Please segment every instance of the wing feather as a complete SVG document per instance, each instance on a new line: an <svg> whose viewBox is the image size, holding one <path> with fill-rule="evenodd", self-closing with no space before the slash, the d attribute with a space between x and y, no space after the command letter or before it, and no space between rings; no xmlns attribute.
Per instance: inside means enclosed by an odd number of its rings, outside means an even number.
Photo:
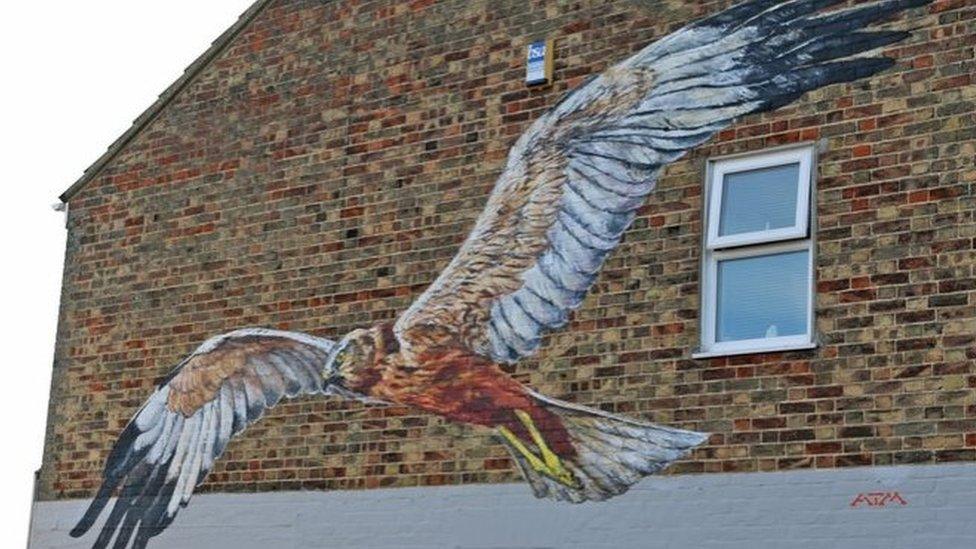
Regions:
<svg viewBox="0 0 976 549"><path fill-rule="evenodd" d="M218 428L219 430L215 441L214 456L222 455L223 451L234 432L234 400L233 389L228 383L221 387L221 396L218 402L220 409L220 420Z"/></svg>
<svg viewBox="0 0 976 549"><path fill-rule="evenodd" d="M239 378L234 378L228 381L229 386L233 387L234 425L233 433L237 433L243 431L248 424L247 401L243 380Z"/></svg>
<svg viewBox="0 0 976 549"><path fill-rule="evenodd" d="M94 547L106 547L114 540L114 547L143 547L172 521L180 508L188 503L196 486L202 482L230 440L283 398L324 392L323 373L332 345L331 341L302 334L261 329L246 329L209 339L175 369L149 398L121 433L106 462L102 485L86 512L70 534L75 537L83 536L93 525L119 486L121 491L95 542Z"/></svg>
<svg viewBox="0 0 976 549"><path fill-rule="evenodd" d="M873 75L893 64L891 59L869 55L871 51L907 38L906 31L864 30L869 25L907 9L927 4L932 0L887 0L824 12L842 0L753 0L708 17L652 44L572 92L527 129L512 148L506 166L471 234L447 268L398 320L394 329L408 353L413 342L459 344L496 362L514 362L537 351L545 332L563 327L591 287L610 252L615 249L664 168L744 115L776 109L817 88Z"/></svg>

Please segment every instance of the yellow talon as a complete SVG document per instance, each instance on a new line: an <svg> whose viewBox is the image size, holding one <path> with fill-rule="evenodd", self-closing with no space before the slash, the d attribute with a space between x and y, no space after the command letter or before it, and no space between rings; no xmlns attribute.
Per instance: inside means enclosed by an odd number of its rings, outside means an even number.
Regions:
<svg viewBox="0 0 976 549"><path fill-rule="evenodd" d="M534 453L516 436L506 426L499 426L498 431L512 447L520 453L534 470L553 479L566 486L573 488L579 488L578 482L572 472L565 468L560 459L548 446L541 433L535 425L529 414L521 410L515 410L515 415L525 427L542 456L542 459Z"/></svg>

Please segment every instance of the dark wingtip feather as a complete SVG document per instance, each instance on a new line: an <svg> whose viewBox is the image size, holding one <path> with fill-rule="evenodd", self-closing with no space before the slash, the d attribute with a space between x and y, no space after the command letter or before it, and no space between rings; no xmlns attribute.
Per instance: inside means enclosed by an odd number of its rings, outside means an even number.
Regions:
<svg viewBox="0 0 976 549"><path fill-rule="evenodd" d="M836 83L849 82L870 76L883 71L894 65L896 60L885 57L867 57L837 61L796 69L787 74L781 76L780 80L764 86L768 98L763 105L757 112L768 111L789 104L805 93L818 88Z"/></svg>
<svg viewBox="0 0 976 549"><path fill-rule="evenodd" d="M811 18L802 19L796 22L799 27L806 28L809 32L817 31L827 34L847 32L859 30L906 10L930 4L932 0L883 0L883 1L830 12Z"/></svg>
<svg viewBox="0 0 976 549"><path fill-rule="evenodd" d="M852 8L829 11L825 14L820 12L842 2L839 0L792 0L785 2L775 2L753 1L735 6L696 23L693 27L708 27L753 26L763 29L767 32L775 32L784 27L819 25L844 25L850 30L861 28L888 17L906 10L930 4L934 0L881 0Z"/></svg>
<svg viewBox="0 0 976 549"><path fill-rule="evenodd" d="M135 457L130 450L140 432L133 419L126 427L120 435L106 461L103 474L103 482L96 495L82 517L69 533L73 538L81 537L91 528L111 498L114 491L129 472L135 461L143 456L148 448Z"/></svg>
<svg viewBox="0 0 976 549"><path fill-rule="evenodd" d="M77 538L83 536L90 529L109 501L119 481L112 481L108 479L104 481L97 494L90 504L83 516L69 533L73 537Z"/></svg>
<svg viewBox="0 0 976 549"><path fill-rule="evenodd" d="M896 9L901 10L924 6L932 3L935 0L890 0L894 4L898 4Z"/></svg>
<svg viewBox="0 0 976 549"><path fill-rule="evenodd" d="M176 479L169 482L165 482L145 508L139 527L132 545L132 549L142 549L146 547L150 539L160 534L172 520L175 514L170 518L166 513L166 509L175 489Z"/></svg>
<svg viewBox="0 0 976 549"><path fill-rule="evenodd" d="M114 536L121 522L127 513L133 502L132 490L123 490L130 493L120 496L113 507L112 511L109 516L98 537L93 544L93 549L105 549Z"/></svg>
<svg viewBox="0 0 976 549"><path fill-rule="evenodd" d="M822 39L814 41L806 47L799 50L793 56L803 66L809 66L824 62L841 59L861 54L902 41L911 35L905 31L877 31L873 32L857 32L828 36Z"/></svg>

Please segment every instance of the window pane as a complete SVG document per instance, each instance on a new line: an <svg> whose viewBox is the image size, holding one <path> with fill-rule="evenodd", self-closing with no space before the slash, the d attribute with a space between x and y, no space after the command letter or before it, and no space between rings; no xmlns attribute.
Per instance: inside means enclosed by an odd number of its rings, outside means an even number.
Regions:
<svg viewBox="0 0 976 549"><path fill-rule="evenodd" d="M805 250L771 255L719 261L717 279L716 342L807 334L808 316L808 295L811 290L808 272L809 266L809 252Z"/></svg>
<svg viewBox="0 0 976 549"><path fill-rule="evenodd" d="M724 174L720 217L719 236L725 236L794 226L797 203L797 188L799 176L799 162L774 167Z"/></svg>

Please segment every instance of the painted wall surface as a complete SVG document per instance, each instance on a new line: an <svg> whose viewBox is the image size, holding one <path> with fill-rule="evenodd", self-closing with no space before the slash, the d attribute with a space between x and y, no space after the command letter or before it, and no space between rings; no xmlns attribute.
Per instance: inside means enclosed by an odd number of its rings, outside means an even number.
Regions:
<svg viewBox="0 0 976 549"><path fill-rule="evenodd" d="M415 301L447 264L474 225L517 137L570 90L679 26L729 6L731 2L638 1L528 2L333 2L278 0L270 4L149 126L71 200L63 297L48 432L38 495L44 501L93 496L110 449L129 419L174 365L210 336L243 326L265 326L338 340L355 328L390 323ZM505 367L505 373L546 395L641 420L712 433L708 443L670 470L709 473L976 460L976 197L976 93L973 86L976 8L971 2L940 0L889 23L916 32L884 50L896 64L872 76L812 91L791 105L728 127L662 172L654 199L639 208L566 330L543 337L539 356ZM818 143L816 350L697 360L703 164L706 158L799 142ZM490 434L407 406L376 407L315 397L284 402L229 444L200 491L275 491L429 486L506 482L519 478L512 459ZM525 45L542 35L555 37L555 84L527 90L522 82ZM501 486L519 492L533 506L527 487Z"/></svg>
<svg viewBox="0 0 976 549"><path fill-rule="evenodd" d="M749 0L660 38L576 89L534 122L514 144L482 212L454 258L429 287L395 320L353 330L337 342L300 333L249 328L210 338L170 373L119 436L105 465L102 486L71 536L83 537L114 493L120 494L94 547L104 546L118 527L117 546L140 548L169 525L234 437L286 397L317 395L412 408L453 422L494 429L537 497L574 502L601 501L623 494L643 477L660 472L710 439L709 434L654 424L549 397L532 390L505 369L537 354L547 335L565 329L667 167L744 117L790 105L806 93L826 86L869 78L894 67L898 59L872 52L910 39L911 33L868 29L905 9L927 7L932 0L886 0L863 7L820 12L841 2L776 2ZM810 212L804 204L791 216L801 220L805 239ZM763 349L775 348L775 329Z"/></svg>
<svg viewBox="0 0 976 549"><path fill-rule="evenodd" d="M376 549L740 549L971 549L976 543L976 467L960 464L765 473L747 473L658 477L637 485L627 496L596 504L557 504L526 497L524 486L512 484L358 491L199 495L181 514L178 525L154 539L153 547L178 549L339 548ZM66 535L88 502L74 500L36 504L31 549L87 548L95 534L76 540Z"/></svg>

